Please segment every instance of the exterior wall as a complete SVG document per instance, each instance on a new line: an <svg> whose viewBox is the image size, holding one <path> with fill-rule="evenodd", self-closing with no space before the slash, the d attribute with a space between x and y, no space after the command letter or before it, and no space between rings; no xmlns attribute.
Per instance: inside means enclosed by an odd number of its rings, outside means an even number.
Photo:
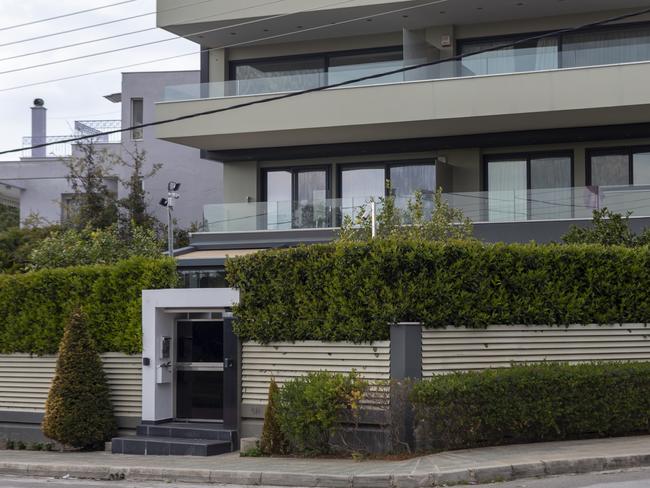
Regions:
<svg viewBox="0 0 650 488"><path fill-rule="evenodd" d="M490 326L486 330L468 329L463 327L440 329L424 329L422 335L422 369L424 378L447 372L509 367L514 363L547 362L563 362L574 363L598 361L650 361L650 341L648 326L643 324L625 324L620 325L600 326L595 325L583 326L577 325L568 327L528 326Z"/></svg>
<svg viewBox="0 0 650 488"><path fill-rule="evenodd" d="M142 141L134 141L131 133L123 133L121 152L128 161L128 152L132 152L136 146L146 152L147 167L151 168L153 164L162 164L160 171L154 176L145 181L145 187L151 200L150 209L160 221L166 222L167 216L166 209L157 205L158 200L167 194L167 185L169 181L181 182L182 186L180 191L181 197L173 212L180 226L186 228L193 223L202 222L204 204L223 202L223 171L221 163L213 161L201 159L199 150L155 139L154 128L144 128L144 136ZM131 121L131 98L142 98L144 102L144 123L154 120L154 104L163 98L165 87L170 85L193 84L199 82L199 71L194 71L146 72L124 73L122 77L122 126L129 126Z"/></svg>
<svg viewBox="0 0 650 488"><path fill-rule="evenodd" d="M13 354L9 355L0 355L0 424L11 418L19 418L19 413L26 414L22 417L36 418L42 416L56 366L56 356L37 357L24 354ZM132 428L139 422L141 415L141 356L131 356L119 353L109 353L101 355L110 389L114 412L121 428ZM28 414L40 414L32 417ZM0 438L3 433L0 428Z"/></svg>
<svg viewBox="0 0 650 488"><path fill-rule="evenodd" d="M293 343L274 343L266 345L251 343L243 343L241 382L241 437L258 436L261 431L271 378L275 378L279 385L294 378L316 371L326 371L346 373L356 370L361 376L369 381L388 381L391 377L391 358L390 341L375 342L371 344L329 343L314 341Z"/></svg>

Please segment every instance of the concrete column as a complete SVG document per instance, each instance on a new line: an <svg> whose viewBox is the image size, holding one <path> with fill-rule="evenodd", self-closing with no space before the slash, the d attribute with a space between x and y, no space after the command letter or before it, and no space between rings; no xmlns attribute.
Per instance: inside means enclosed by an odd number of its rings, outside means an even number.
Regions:
<svg viewBox="0 0 650 488"><path fill-rule="evenodd" d="M411 66L423 63L434 61L440 58L440 54L439 50L428 42L426 35L426 29L416 30L403 29L403 34L404 66ZM435 67L427 67L419 69L405 72L405 80L416 80L432 78L435 71Z"/></svg>
<svg viewBox="0 0 650 488"><path fill-rule="evenodd" d="M45 144L47 135L46 120L46 116L47 110L42 99L34 99L34 105L31 109L31 129L32 145ZM32 149L31 156L35 158L46 158L46 147L42 147L40 148Z"/></svg>
<svg viewBox="0 0 650 488"><path fill-rule="evenodd" d="M408 383L402 380L418 380L422 378L422 326L418 324L401 323L403 324L392 324L390 330L391 352L390 356L391 398L392 421L399 424L392 427L396 429L400 443L408 445L411 449L415 449L414 420L414 415L409 403L405 397L409 392Z"/></svg>

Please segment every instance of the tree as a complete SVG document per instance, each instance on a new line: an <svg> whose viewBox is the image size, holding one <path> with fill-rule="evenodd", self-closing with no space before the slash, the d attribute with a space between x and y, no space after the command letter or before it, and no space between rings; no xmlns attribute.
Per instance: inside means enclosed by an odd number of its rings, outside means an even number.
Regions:
<svg viewBox="0 0 650 488"><path fill-rule="evenodd" d="M650 230L646 230L640 234L636 234L629 228L629 218L632 212L628 212L624 217L622 214L613 212L606 208L593 211L593 219L590 227L580 227L573 225L567 233L562 239L565 244L589 244L618 245L631 247L650 244Z"/></svg>
<svg viewBox="0 0 650 488"><path fill-rule="evenodd" d="M19 211L17 207L0 203L0 231L4 231L10 229L19 227L20 222Z"/></svg>
<svg viewBox="0 0 650 488"><path fill-rule="evenodd" d="M125 160L122 156L114 155L114 164L125 166L131 170L128 178L122 178L119 180L121 184L127 191L127 196L119 200L118 205L122 211L121 220L128 226L132 225L159 230L161 225L155 217L148 212L148 193L144 187L144 181L148 178L152 177L161 169L162 164L157 163L152 165L150 169L145 172L146 160L146 151L140 150L136 147L133 152L127 151L130 157L130 161Z"/></svg>
<svg viewBox="0 0 650 488"><path fill-rule="evenodd" d="M45 414L42 427L46 436L67 446L82 449L99 449L116 433L116 423L113 413L109 389L104 373L101 359L87 330L85 318L80 309L76 309L71 315L60 344L55 376L51 386L45 408Z"/></svg>
<svg viewBox="0 0 650 488"><path fill-rule="evenodd" d="M59 227L51 226L49 227L26 227L20 228L16 227L0 232L0 273L18 273L23 271L28 267L33 249L52 233L56 231Z"/></svg>
<svg viewBox="0 0 650 488"><path fill-rule="evenodd" d="M67 180L74 193L72 200L68 204L68 212L71 218L67 224L77 229L88 227L96 229L109 227L117 221L118 213L116 194L107 187L107 179L114 177L111 172L112 166L112 159L106 150L98 150L93 143L78 145L82 156L74 156L65 160L64 163L68 170Z"/></svg>
<svg viewBox="0 0 650 488"><path fill-rule="evenodd" d="M380 239L389 239L439 241L473 239L473 230L471 221L465 217L461 210L452 208L444 200L441 190L436 191L431 205L426 205L421 192L416 192L413 199L408 201L406 208L399 208L394 195L390 194L390 184L388 183L389 196L379 198L376 204L377 211L376 218L376 237ZM368 214L369 205L363 205L355 217L346 216L339 234L339 240L345 242L370 240L372 235L372 224Z"/></svg>
<svg viewBox="0 0 650 488"><path fill-rule="evenodd" d="M260 450L267 455L287 454L288 450L288 444L282 432L278 417L278 402L279 388L274 378L272 378L269 386L268 401L265 411L263 428L260 443Z"/></svg>

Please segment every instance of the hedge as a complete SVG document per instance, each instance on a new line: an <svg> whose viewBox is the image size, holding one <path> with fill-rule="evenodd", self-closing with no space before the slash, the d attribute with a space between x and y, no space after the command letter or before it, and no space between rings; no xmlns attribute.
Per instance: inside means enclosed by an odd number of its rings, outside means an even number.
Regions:
<svg viewBox="0 0 650 488"><path fill-rule="evenodd" d="M542 364L527 366L518 366L508 369L442 375L416 384L411 396L415 409L417 445L420 450L454 449L520 443L642 434L650 434L650 363L609 363L572 365L560 364Z"/></svg>
<svg viewBox="0 0 650 488"><path fill-rule="evenodd" d="M560 325L576 324L645 323L650 319L650 252L647 247L627 248L612 246L586 245L485 244L470 242L444 244L428 242L398 242L379 240L368 243L336 243L266 251L227 261L228 282L240 291L240 302L236 309L236 331L242 339L262 342L314 340L363 342L389 339L389 323L404 321L422 322L427 327L464 326L478 328L491 324L537 324Z"/></svg>
<svg viewBox="0 0 650 488"><path fill-rule="evenodd" d="M63 333L64 326L74 308L79 304L88 318L87 323L99 352L122 352L131 354L141 352L141 290L146 289L172 288L177 282L175 263L172 259L157 259L134 258L112 265L98 265L51 269L15 275L0 275L0 353L26 353L42 355L56 353Z"/></svg>

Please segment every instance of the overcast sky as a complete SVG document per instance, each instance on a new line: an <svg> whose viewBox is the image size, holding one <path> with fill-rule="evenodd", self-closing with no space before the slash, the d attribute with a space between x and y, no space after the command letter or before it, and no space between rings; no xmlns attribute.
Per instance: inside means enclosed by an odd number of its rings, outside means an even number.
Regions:
<svg viewBox="0 0 650 488"><path fill-rule="evenodd" d="M121 91L121 71L147 71L199 69L198 45L183 39L176 39L171 41L149 46L7 74L0 74L0 90L17 86L110 68L118 68L110 72L8 91L0 92L0 149L8 149L21 146L23 136L30 136L30 108L34 98L44 98L48 111L48 135L66 135L72 133L74 120L93 119L120 119L120 105L109 102L102 96ZM155 11L156 0L137 0L121 5L65 18L7 30L2 29L11 26L63 14L116 3L121 0L0 0L0 45L46 34L54 34L61 31ZM62 35L0 47L0 59L132 31L155 27L155 14L144 17ZM147 32L16 59L0 61L0 72L78 56L175 36L163 30L155 29ZM195 53L172 60L142 65L124 69L119 67L126 65L184 53ZM4 160L16 160L18 155L0 156Z"/></svg>

